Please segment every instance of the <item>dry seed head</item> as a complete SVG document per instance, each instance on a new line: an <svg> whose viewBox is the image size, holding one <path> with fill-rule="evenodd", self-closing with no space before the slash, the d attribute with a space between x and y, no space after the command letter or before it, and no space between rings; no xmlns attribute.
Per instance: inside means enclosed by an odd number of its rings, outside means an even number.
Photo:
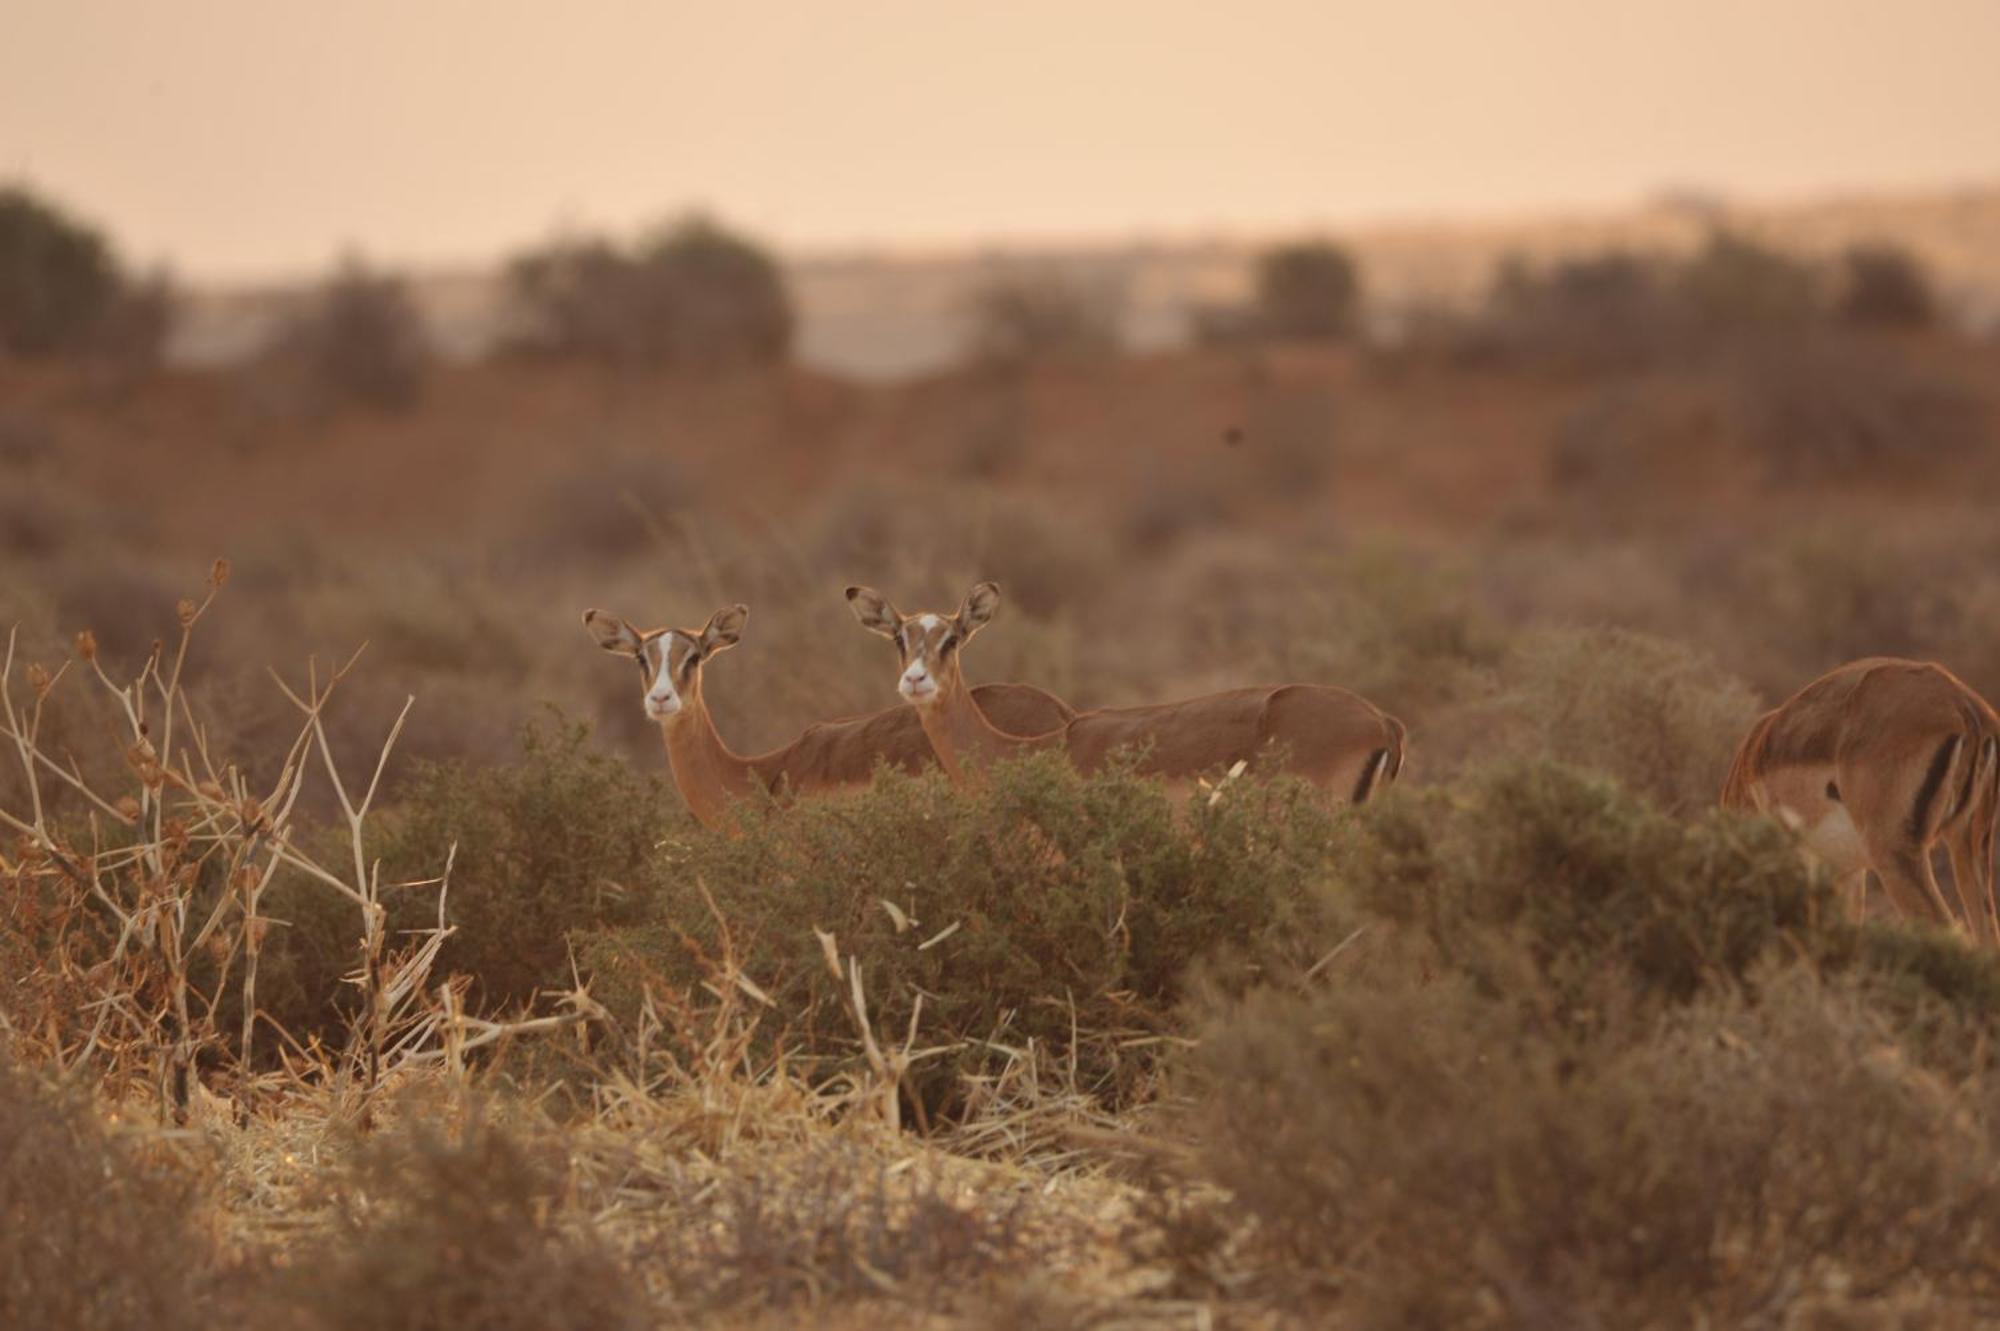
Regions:
<svg viewBox="0 0 2000 1331"><path fill-rule="evenodd" d="M184 627L191 625L195 620L197 613L196 603L190 598L183 597L177 602L177 614L180 624Z"/></svg>
<svg viewBox="0 0 2000 1331"><path fill-rule="evenodd" d="M75 640L75 648L78 655L87 662L95 661L98 653L98 646L93 632L86 628L77 634Z"/></svg>
<svg viewBox="0 0 2000 1331"><path fill-rule="evenodd" d="M226 558L217 558L213 563L209 579L209 585L213 588L218 590L225 586L230 575L230 564Z"/></svg>
<svg viewBox="0 0 2000 1331"><path fill-rule="evenodd" d="M30 663L27 668L26 677L38 701L47 695L51 682L49 672L38 663Z"/></svg>
<svg viewBox="0 0 2000 1331"><path fill-rule="evenodd" d="M117 812L128 822L137 822L142 815L142 807L140 803L135 797L128 795L119 799L116 804Z"/></svg>

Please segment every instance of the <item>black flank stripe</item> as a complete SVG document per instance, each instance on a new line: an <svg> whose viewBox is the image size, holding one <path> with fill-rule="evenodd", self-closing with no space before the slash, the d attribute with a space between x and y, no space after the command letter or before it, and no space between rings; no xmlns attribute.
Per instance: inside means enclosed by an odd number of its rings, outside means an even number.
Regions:
<svg viewBox="0 0 2000 1331"><path fill-rule="evenodd" d="M1929 814L1956 751L1963 742L1963 737L1955 735L1944 741L1935 755L1915 800L1911 815L1910 828L1912 839L1922 841L1929 826Z"/></svg>
<svg viewBox="0 0 2000 1331"><path fill-rule="evenodd" d="M1373 784L1377 774L1386 764L1389 750L1385 748L1373 751L1363 769L1351 802L1357 805L1365 802L1371 793Z"/></svg>

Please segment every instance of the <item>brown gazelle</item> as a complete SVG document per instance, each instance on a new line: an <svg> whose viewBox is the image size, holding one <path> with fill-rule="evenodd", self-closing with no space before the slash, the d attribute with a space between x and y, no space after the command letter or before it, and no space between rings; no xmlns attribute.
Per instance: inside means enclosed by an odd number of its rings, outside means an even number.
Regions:
<svg viewBox="0 0 2000 1331"><path fill-rule="evenodd" d="M1239 762L1255 765L1273 748L1284 753L1283 770L1304 776L1344 800L1358 803L1400 774L1404 753L1404 726L1357 695L1334 687L1303 684L1241 688L1169 703L1080 712L1063 724L1036 732L1013 730L973 706L962 681L959 656L964 643L992 618L1001 597L997 585L984 581L971 589L957 613L904 615L870 587L848 587L847 598L861 624L895 641L903 668L898 690L915 708L941 764L957 781L982 762L1024 750L1060 747L1083 772L1096 771L1121 749L1138 752L1140 772L1179 781L1231 769Z"/></svg>
<svg viewBox="0 0 2000 1331"><path fill-rule="evenodd" d="M787 798L868 782L878 760L911 771L932 761L932 751L918 720L901 706L873 714L813 725L784 747L752 757L732 752L718 734L702 694L702 666L710 657L738 643L748 609L739 604L716 612L703 628L638 630L618 616L594 609L584 612L584 622L603 649L638 661L647 717L659 723L676 785L694 816L707 826L733 828L730 805L745 798ZM978 707L989 709L999 724L1040 729L1062 725L1074 712L1056 697L1026 684L996 684L974 690Z"/></svg>
<svg viewBox="0 0 2000 1331"><path fill-rule="evenodd" d="M1876 872L1890 901L1902 915L1942 922L1954 917L1931 868L1932 849L1942 840L1949 854L1962 920L1976 938L2000 943L2000 921L1995 917L1993 851L1996 815L2000 815L2000 717L1977 693L1940 665L1892 658L1870 658L1843 665L1811 683L1756 722L1738 747L1721 794L1723 807L1767 812L1799 832L1806 849L1834 870L1851 911L1862 912L1868 870Z"/></svg>

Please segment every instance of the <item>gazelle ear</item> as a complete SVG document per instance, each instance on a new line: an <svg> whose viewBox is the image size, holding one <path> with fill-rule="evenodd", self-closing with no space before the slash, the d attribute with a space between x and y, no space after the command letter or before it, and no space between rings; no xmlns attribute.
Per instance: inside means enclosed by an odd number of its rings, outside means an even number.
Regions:
<svg viewBox="0 0 2000 1331"><path fill-rule="evenodd" d="M902 616L882 594L866 586L851 586L846 589L846 597L858 621L866 628L889 637L895 637L901 630Z"/></svg>
<svg viewBox="0 0 2000 1331"><path fill-rule="evenodd" d="M704 659L737 644L749 612L747 606L739 604L716 611L700 634L701 653Z"/></svg>
<svg viewBox="0 0 2000 1331"><path fill-rule="evenodd" d="M643 648L643 636L621 617L599 609L589 609L583 613L583 623L605 651L637 657Z"/></svg>
<svg viewBox="0 0 2000 1331"><path fill-rule="evenodd" d="M991 620L998 608L1001 597L999 586L991 581L985 581L976 585L968 592L956 618L961 634L968 637Z"/></svg>

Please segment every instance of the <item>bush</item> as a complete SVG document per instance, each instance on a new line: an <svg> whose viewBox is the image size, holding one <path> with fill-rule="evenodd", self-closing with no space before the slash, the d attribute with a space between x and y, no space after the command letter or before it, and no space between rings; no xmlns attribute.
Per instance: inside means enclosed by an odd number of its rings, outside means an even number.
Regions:
<svg viewBox="0 0 2000 1331"><path fill-rule="evenodd" d="M403 280L373 271L356 257L345 261L309 304L280 329L267 356L267 366L292 375L310 408L321 411L356 405L387 412L405 411L417 405L432 354L423 318Z"/></svg>
<svg viewBox="0 0 2000 1331"><path fill-rule="evenodd" d="M1254 325L1266 336L1288 340L1343 340L1360 332L1362 293L1357 266L1344 248L1325 242L1302 242L1270 249L1258 257Z"/></svg>
<svg viewBox="0 0 2000 1331"><path fill-rule="evenodd" d="M969 356L976 361L1002 364L1056 357L1086 357L1112 354L1121 346L1122 298L1115 288L1051 270L997 275L984 282L968 298L967 315Z"/></svg>
<svg viewBox="0 0 2000 1331"><path fill-rule="evenodd" d="M1523 734L1517 743L1534 755L1608 774L1673 815L1691 816L1713 804L1737 744L1762 709L1748 685L1719 668L1710 657L1680 643L1622 629L1544 630L1519 639L1501 669L1503 705Z"/></svg>
<svg viewBox="0 0 2000 1331"><path fill-rule="evenodd" d="M477 765L461 762L424 765L401 793L378 846L385 883L433 876L455 843L457 854L446 904L448 921L456 930L439 955L438 969L472 976L476 1002L487 1010L525 1005L540 990L570 988L570 936L586 929L626 923L639 908L639 898L655 884L655 846L687 825L675 794L617 759L587 749L588 727L558 723L548 730L531 725L522 735L520 760L510 764ZM435 897L427 891L405 896L392 913L392 928L435 924Z"/></svg>
<svg viewBox="0 0 2000 1331"><path fill-rule="evenodd" d="M103 1331L172 1331L215 1325L214 1310L206 1306L217 1258L193 1212L194 1190L181 1176L145 1165L134 1149L108 1135L91 1107L80 1095L52 1090L0 1051L0 1325Z"/></svg>
<svg viewBox="0 0 2000 1331"><path fill-rule="evenodd" d="M1818 316L1823 308L1816 276L1806 264L1747 238L1724 231L1712 232L1704 247L1679 270L1679 290L1697 327L1709 335L1766 334L1799 328Z"/></svg>
<svg viewBox="0 0 2000 1331"><path fill-rule="evenodd" d="M1997 1270L1985 1233L2000 1217L2000 1158L1978 1114L2000 1086L1990 1066L1960 1089L1909 1066L1858 993L1814 981L1802 968L1769 977L1760 997L1707 1000L1633 1040L1576 1046L1556 1037L1534 1011L1491 1001L1453 976L1427 982L1377 967L1307 998L1264 995L1213 1020L1194 1054L1204 1101L1194 1128L1209 1173L1258 1224L1257 1240L1305 1276L1300 1295L1321 1302L1332 1285L1359 1325L1479 1327L1546 1323L1615 1326L1795 1324L1797 1318L1905 1309L1920 1317L1966 1316Z"/></svg>
<svg viewBox="0 0 2000 1331"><path fill-rule="evenodd" d="M1851 247L1843 256L1836 312L1849 323L1898 328L1924 327L1936 323L1939 310L1929 274L1920 260L1908 250L1886 242Z"/></svg>
<svg viewBox="0 0 2000 1331"><path fill-rule="evenodd" d="M652 1311L617 1258L595 1237L565 1234L552 1218L565 1192L564 1163L475 1113L454 1140L421 1121L399 1134L366 1143L332 1190L332 1228L317 1250L304 1255L279 1290L306 1311L308 1325L335 1330L428 1331L461 1326L527 1331L616 1331L655 1325Z"/></svg>
<svg viewBox="0 0 2000 1331"><path fill-rule="evenodd" d="M0 356L41 357L88 354L105 356L117 370L137 372L155 367L175 313L171 288L163 276L129 283L109 243L98 231L20 186L0 186Z"/></svg>
<svg viewBox="0 0 2000 1331"><path fill-rule="evenodd" d="M1681 318L1669 280L1670 270L1656 260L1629 253L1615 252L1563 260L1539 271L1517 257L1504 261L1497 272L1481 320L1489 330L1482 339L1500 357L1550 363L1558 367L1596 371L1627 369L1655 361L1682 337Z"/></svg>
<svg viewBox="0 0 2000 1331"><path fill-rule="evenodd" d="M858 966L874 1029L901 1038L921 993L920 1040L952 1053L917 1065L904 1089L931 1115L952 1113L963 1091L957 1074L990 1069L1030 1042L1073 1062L1079 1085L1117 1099L1136 1090L1156 1048L1121 1049L1128 1040L1162 1034L1192 966L1312 947L1312 887L1325 867L1333 824L1311 790L1291 782L1235 784L1214 804L1199 800L1180 818L1160 785L1117 771L1084 780L1057 754L995 765L984 791L961 795L939 775L884 774L867 790L801 804L757 823L740 841L701 833L675 847L642 927L605 935L589 953L616 1010L631 1014L641 982L685 990L709 978L706 962L734 948L746 973L769 995L795 1054L835 1067L859 1046L845 976L833 976L816 928Z"/></svg>
<svg viewBox="0 0 2000 1331"><path fill-rule="evenodd" d="M628 250L603 240L563 241L520 256L509 267L509 285L522 327L513 343L518 349L541 354L597 361L627 369L767 365L783 361L791 348L795 319L779 266L763 248L706 218L696 215L672 224Z"/></svg>
<svg viewBox="0 0 2000 1331"><path fill-rule="evenodd" d="M1513 939L1534 963L1535 979L1576 1023L1602 1022L1594 988L1608 972L1629 976L1635 998L1654 1003L1686 1002L1707 984L1743 984L1754 966L1790 939L1803 938L1836 909L1828 886L1806 870L1788 835L1773 822L1714 814L1686 825L1604 779L1553 763L1516 760L1499 763L1455 789L1412 790L1400 786L1357 811L1354 837L1342 857L1341 881L1371 910L1414 927L1435 949L1442 964L1497 992L1518 989Z"/></svg>

